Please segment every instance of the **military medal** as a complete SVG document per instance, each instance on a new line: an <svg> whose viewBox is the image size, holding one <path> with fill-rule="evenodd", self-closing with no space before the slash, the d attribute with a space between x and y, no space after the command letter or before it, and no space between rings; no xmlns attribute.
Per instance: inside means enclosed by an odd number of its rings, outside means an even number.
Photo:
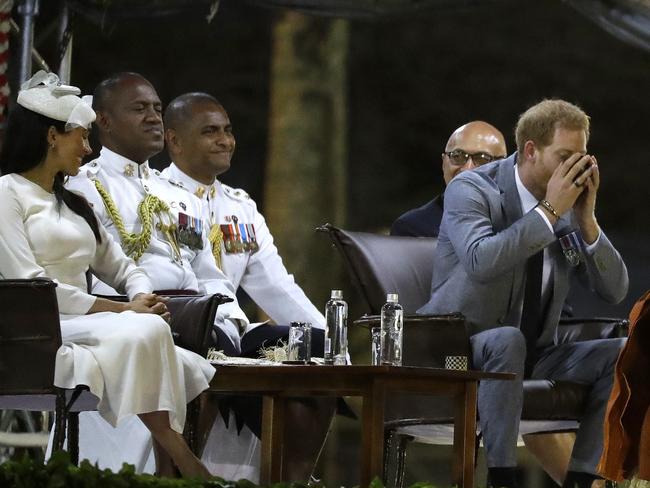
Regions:
<svg viewBox="0 0 650 488"><path fill-rule="evenodd" d="M184 213L180 212L178 214L178 227L179 241L192 249L203 249L202 233L203 225L201 220Z"/></svg>
<svg viewBox="0 0 650 488"><path fill-rule="evenodd" d="M254 253L258 251L259 250L259 246L257 240L255 231L254 224L246 224L246 227L248 231L249 241L249 248L252 253Z"/></svg>
<svg viewBox="0 0 650 488"><path fill-rule="evenodd" d="M221 224L220 227L223 236L224 246L226 253L231 254L236 252L234 244L234 232L231 224Z"/></svg>
<svg viewBox="0 0 650 488"><path fill-rule="evenodd" d="M581 261L581 241L576 230L559 238L559 241L564 255L568 263L573 267L575 267L579 265Z"/></svg>
<svg viewBox="0 0 650 488"><path fill-rule="evenodd" d="M249 241L248 237L248 233L246 228L246 224L238 224L239 232L240 237L241 235L241 240L244 251L250 251Z"/></svg>
<svg viewBox="0 0 650 488"><path fill-rule="evenodd" d="M184 244L188 244L188 215L180 212L178 214L178 225L179 241Z"/></svg>
<svg viewBox="0 0 650 488"><path fill-rule="evenodd" d="M259 247L256 240L254 228L253 224L239 224L239 228L242 241L245 251L253 253L257 251Z"/></svg>
<svg viewBox="0 0 650 488"><path fill-rule="evenodd" d="M239 218L235 215L225 215L224 220L229 223L218 225L221 232L224 246L226 254L242 253L249 252L254 253L259 250L255 229L253 224L249 224L239 223Z"/></svg>
<svg viewBox="0 0 650 488"><path fill-rule="evenodd" d="M244 245L240 231L238 223L238 217L233 214L232 219L234 226L234 230L235 232L233 236L234 238L234 244L236 252L240 253L245 250Z"/></svg>

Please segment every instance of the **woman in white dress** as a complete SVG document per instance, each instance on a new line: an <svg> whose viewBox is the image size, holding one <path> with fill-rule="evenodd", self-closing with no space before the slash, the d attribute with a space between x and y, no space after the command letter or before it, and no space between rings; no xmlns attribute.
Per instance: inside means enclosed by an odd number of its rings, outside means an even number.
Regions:
<svg viewBox="0 0 650 488"><path fill-rule="evenodd" d="M187 403L207 388L215 370L207 361L195 354L174 346L167 320L169 316L163 299L154 295L148 276L128 258L99 223L86 199L63 188L64 177L77 174L83 157L90 153L88 130L95 117L90 105L79 97L77 88L60 84L56 75L40 72L23 85L18 97L18 105L9 117L0 164L0 273L4 279L46 277L56 281L63 343L57 354L54 385L64 388L86 385L99 400L98 411L105 420L114 426L125 417L137 415L152 433L155 445L157 470L161 475L174 475L174 464L184 476L209 478L209 472L189 449L182 436ZM87 294L85 273L88 269L118 290L127 294L131 302L120 303Z"/></svg>

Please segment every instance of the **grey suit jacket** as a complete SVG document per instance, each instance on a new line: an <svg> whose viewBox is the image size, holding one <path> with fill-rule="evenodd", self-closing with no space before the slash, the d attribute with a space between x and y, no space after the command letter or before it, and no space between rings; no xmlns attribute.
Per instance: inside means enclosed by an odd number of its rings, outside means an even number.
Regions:
<svg viewBox="0 0 650 488"><path fill-rule="evenodd" d="M571 267L565 259L556 236L561 236L577 228L572 211L567 212L556 224L552 233L540 213L533 210L523 216L514 173L516 153L509 157L460 174L451 181L445 192L445 209L435 254L431 298L418 312L438 314L460 312L466 316L473 333L503 325L519 326L525 281L526 262L529 257L548 246L553 264L552 293L545 311L543 330L536 346L541 347L555 343L557 325L562 307L568 293L571 275L576 274L586 284L608 302L617 303L625 297L628 287L628 277L626 268L621 257L602 231L595 248L591 253L583 252L584 258L578 268Z"/></svg>

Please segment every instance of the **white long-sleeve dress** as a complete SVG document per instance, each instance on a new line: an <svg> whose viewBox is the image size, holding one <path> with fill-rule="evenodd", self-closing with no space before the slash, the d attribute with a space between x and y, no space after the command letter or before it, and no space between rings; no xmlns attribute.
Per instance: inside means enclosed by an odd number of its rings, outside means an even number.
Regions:
<svg viewBox="0 0 650 488"><path fill-rule="evenodd" d="M58 282L56 290L61 322L62 345L57 354L54 385L64 388L86 385L99 400L98 411L105 420L115 427L124 418L137 414L156 411L168 411L172 428L182 433L186 411L186 404L206 388L215 371L208 361L196 354L174 346L169 326L160 316L150 314L102 312L87 314L97 298L86 293L86 270L90 269L99 277L130 297L142 292L151 293L152 286L145 272L135 265L100 224L101 243L97 243L93 233L87 222L64 204L59 208L54 195L18 174L0 176L0 274L4 279L46 277Z"/></svg>

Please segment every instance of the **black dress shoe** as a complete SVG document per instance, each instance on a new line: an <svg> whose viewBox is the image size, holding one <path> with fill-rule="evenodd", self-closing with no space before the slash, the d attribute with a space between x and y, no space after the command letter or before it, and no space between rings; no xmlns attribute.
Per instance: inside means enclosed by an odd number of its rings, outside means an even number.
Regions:
<svg viewBox="0 0 650 488"><path fill-rule="evenodd" d="M591 488L592 484L594 480L601 479L599 476L593 474L581 472L569 471L561 488Z"/></svg>
<svg viewBox="0 0 650 488"><path fill-rule="evenodd" d="M519 488L516 479L516 468L512 467L496 467L494 468L488 468L488 473L487 488Z"/></svg>

